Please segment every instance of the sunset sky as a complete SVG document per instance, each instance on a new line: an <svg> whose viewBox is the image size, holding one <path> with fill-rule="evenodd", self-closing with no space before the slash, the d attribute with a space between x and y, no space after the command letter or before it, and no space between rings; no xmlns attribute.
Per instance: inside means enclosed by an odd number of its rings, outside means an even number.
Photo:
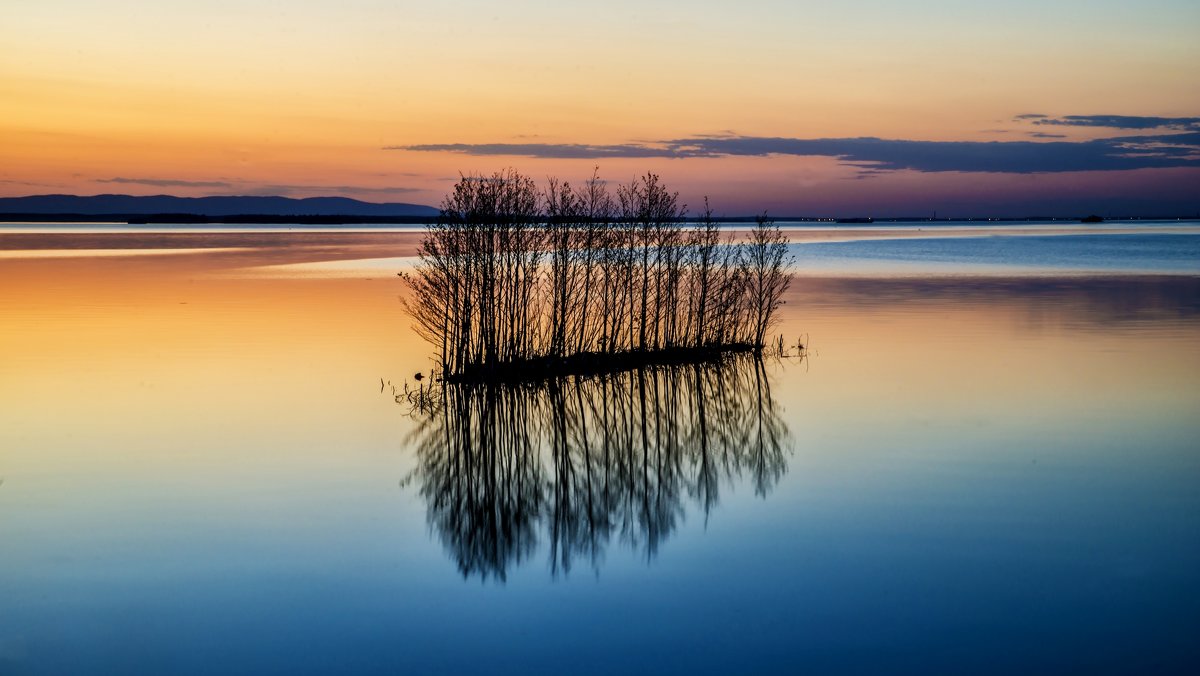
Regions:
<svg viewBox="0 0 1200 676"><path fill-rule="evenodd" d="M626 181L645 171L656 171L693 206L708 194L718 212L736 216L766 209L781 215L890 215L1183 214L1200 213L1200 6L1195 0L962 2L949 0L816 2L778 0L569 3L547 2L261 1L6 0L0 28L0 196L60 193L325 195L436 204L457 175L511 166L535 176L582 180L596 167L609 180Z"/></svg>

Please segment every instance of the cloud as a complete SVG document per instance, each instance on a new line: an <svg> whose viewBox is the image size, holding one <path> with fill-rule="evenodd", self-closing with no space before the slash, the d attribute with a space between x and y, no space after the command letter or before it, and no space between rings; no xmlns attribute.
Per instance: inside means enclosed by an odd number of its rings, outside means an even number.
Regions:
<svg viewBox="0 0 1200 676"><path fill-rule="evenodd" d="M706 134L697 134L696 138L712 139L725 138L735 138L739 136L734 130L723 130L718 132Z"/></svg>
<svg viewBox="0 0 1200 676"><path fill-rule="evenodd" d="M905 170L924 172L976 172L1025 174L1180 167L1200 167L1200 132L1196 133L1125 137L1079 141L934 141L883 139L872 137L846 138L797 138L712 135L652 142L608 145L532 143L514 144L426 144L386 148L422 152L448 152L479 156L519 156L549 159L666 158L787 155L831 157L866 172Z"/></svg>
<svg viewBox="0 0 1200 676"><path fill-rule="evenodd" d="M1168 117L1146 116L1104 115L1071 115L1053 118L1041 116L1033 121L1035 125L1091 127L1134 130L1163 129L1186 131L1200 131L1200 117ZM1017 120L1032 119L1028 116L1017 116Z"/></svg>
<svg viewBox="0 0 1200 676"><path fill-rule="evenodd" d="M107 179L95 179L100 183L131 184L159 187L227 188L233 187L231 183L224 181L195 181L172 179L114 177Z"/></svg>
<svg viewBox="0 0 1200 676"><path fill-rule="evenodd" d="M293 184L270 184L268 185L257 185L249 189L252 194L259 195L285 195L301 192L349 193L358 194L400 194L418 192L422 189L406 187L385 187L342 185L315 185Z"/></svg>
<svg viewBox="0 0 1200 676"><path fill-rule="evenodd" d="M1049 139L1056 139L1067 138L1067 135L1063 134L1050 133L1042 132L1028 132L1029 136L1034 138Z"/></svg>
<svg viewBox="0 0 1200 676"><path fill-rule="evenodd" d="M244 195L259 196L287 195L297 193L308 193L319 192L341 194L377 195L398 194L421 192L418 188L341 185L273 184L261 184L240 180L226 180L196 181L172 179L116 177L107 179L96 179L98 183L144 185L153 187L198 188L219 189L214 195L221 195L233 192Z"/></svg>
<svg viewBox="0 0 1200 676"><path fill-rule="evenodd" d="M880 169L868 166L858 166L858 170L854 178L856 180L863 180L872 178L883 175L887 175L891 173L889 170Z"/></svg>
<svg viewBox="0 0 1200 676"><path fill-rule="evenodd" d="M469 144L453 143L451 144L428 144L401 146L385 146L384 150L400 150L434 152L448 152L481 156L524 156L559 159L647 158L652 157L669 157L682 156L670 150L639 143L612 145L524 143L507 143Z"/></svg>
<svg viewBox="0 0 1200 676"><path fill-rule="evenodd" d="M61 184L55 183L48 183L32 181L9 179L0 179L0 184L28 186L35 187L61 187Z"/></svg>

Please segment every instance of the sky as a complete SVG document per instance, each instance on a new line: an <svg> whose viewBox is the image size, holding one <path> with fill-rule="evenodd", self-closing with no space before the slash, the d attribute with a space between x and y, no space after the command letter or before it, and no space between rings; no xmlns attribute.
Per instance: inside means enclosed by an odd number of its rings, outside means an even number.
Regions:
<svg viewBox="0 0 1200 676"><path fill-rule="evenodd" d="M264 1L5 0L0 30L0 196L58 193L325 196L437 204L458 176L511 167L533 176L581 181L593 173L619 183L655 171L693 207L708 195L717 213L819 216L964 216L1200 214L1200 4L1194 0L965 2L948 0L811 2L797 0L560 2Z"/></svg>

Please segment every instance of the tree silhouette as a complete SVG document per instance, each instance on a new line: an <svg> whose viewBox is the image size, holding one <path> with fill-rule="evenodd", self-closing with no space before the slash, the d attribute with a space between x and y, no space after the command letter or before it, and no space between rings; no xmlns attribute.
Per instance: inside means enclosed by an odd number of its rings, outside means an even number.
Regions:
<svg viewBox="0 0 1200 676"><path fill-rule="evenodd" d="M431 404L414 411L419 423L411 438L418 464L405 482L415 484L426 502L428 520L464 576L505 580L509 567L526 561L545 540L552 573L568 573L580 557L597 569L613 539L642 553L649 561L684 519L687 503L693 502L705 519L719 503L722 487L746 476L757 494L765 496L786 471L790 434L771 395L769 374L762 360L746 354L714 363L648 368L601 376L554 379L535 384L465 383L436 385Z"/></svg>
<svg viewBox="0 0 1200 676"><path fill-rule="evenodd" d="M440 218L427 231L419 250L419 264L412 273L401 273L409 288L404 304L421 336L435 346L441 377L451 380L511 380L611 371L652 364L713 360L725 352L761 352L789 282L785 236L766 216L759 218L745 242L735 242L732 234L723 239L707 202L697 223L685 223L686 210L654 173L617 188L615 199L596 173L578 190L552 177L543 191L519 172L508 170L485 176L462 177L442 205Z"/></svg>

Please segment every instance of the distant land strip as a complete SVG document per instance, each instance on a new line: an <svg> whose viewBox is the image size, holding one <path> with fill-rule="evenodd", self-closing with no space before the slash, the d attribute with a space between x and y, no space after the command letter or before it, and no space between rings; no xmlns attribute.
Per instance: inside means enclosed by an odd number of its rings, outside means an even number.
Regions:
<svg viewBox="0 0 1200 676"><path fill-rule="evenodd" d="M0 197L0 214L11 215L54 217L70 216L95 220L100 217L111 220L143 220L168 218L175 222L232 222L228 219L267 218L283 218L288 222L317 217L354 222L367 222L362 219L389 219L383 222L394 222L402 218L434 219L440 214L437 208L419 204L405 203L375 203L340 197L291 198L276 196L216 196L193 198L168 195L140 196L107 194L87 196L67 195L37 195L22 197Z"/></svg>
<svg viewBox="0 0 1200 676"><path fill-rule="evenodd" d="M84 213L0 212L0 223L54 223L58 222L99 223L125 223L131 225L166 224L276 224L331 225L376 224L419 225L436 223L438 215L382 215L322 214L297 215L283 214L247 214L213 215L189 213ZM953 223L961 222L1010 223L1057 221L1068 223L1081 221L1081 217L1043 216L1011 217L914 217L839 218L807 216L773 216L774 221L781 223L815 223L849 225L880 223ZM1169 214L1128 217L1104 217L1107 222L1134 222L1144 220L1200 220L1200 215ZM728 216L712 218L719 223L754 223L755 216ZM695 222L695 217L687 217L683 222Z"/></svg>
<svg viewBox="0 0 1200 676"><path fill-rule="evenodd" d="M98 214L62 213L0 213L0 223L44 223L67 222L92 223L126 223L130 225L169 224L284 224L319 225L386 224L413 224L422 225L436 222L437 215L423 216L419 215L373 216L347 215L289 215L269 214L213 215L179 213L157 214L138 214L120 213Z"/></svg>

